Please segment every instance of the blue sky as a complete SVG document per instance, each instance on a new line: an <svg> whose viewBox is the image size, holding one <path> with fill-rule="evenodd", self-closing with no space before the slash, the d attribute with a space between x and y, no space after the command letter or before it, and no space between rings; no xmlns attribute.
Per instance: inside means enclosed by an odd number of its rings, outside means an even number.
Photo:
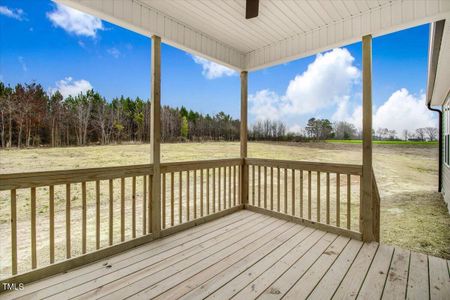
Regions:
<svg viewBox="0 0 450 300"><path fill-rule="evenodd" d="M74 12L47 0L31 1L1 0L0 5L0 80L12 86L18 83L35 81L42 84L49 93L59 88L67 94L93 87L108 99L122 95L147 99L150 91L150 39L96 18ZM361 89L361 44L357 43L322 55L308 57L266 69L249 73L250 122L269 117L283 121L293 130L299 130L309 117L316 116L349 121L358 126L360 117ZM419 27L376 38L373 42L373 69L374 127L389 127L398 131L433 125L436 121L435 116L427 111L423 102L426 86L429 25ZM162 103L171 106L184 106L205 113L225 111L238 119L240 90L239 75L217 64L209 62L167 45L162 45Z"/></svg>

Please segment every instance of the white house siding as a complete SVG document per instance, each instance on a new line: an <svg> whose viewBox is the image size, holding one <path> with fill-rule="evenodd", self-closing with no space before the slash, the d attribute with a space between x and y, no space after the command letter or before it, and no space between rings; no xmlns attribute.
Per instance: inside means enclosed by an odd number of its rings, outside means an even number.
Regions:
<svg viewBox="0 0 450 300"><path fill-rule="evenodd" d="M444 201L447 203L447 207L450 213L450 169L449 165L445 163L446 152L447 150L447 156L450 155L449 151L449 147L445 145L445 135L450 133L450 117L449 119L450 112L449 110L450 108L448 103L446 106L443 106L443 125L442 123L443 134L442 139L443 143L442 152L443 150L442 157L442 192L444 197Z"/></svg>
<svg viewBox="0 0 450 300"><path fill-rule="evenodd" d="M450 167L449 167L444 164L443 167L443 175L442 179L443 181L443 185L442 192L444 197L444 201L447 203L447 207L449 210L450 213Z"/></svg>

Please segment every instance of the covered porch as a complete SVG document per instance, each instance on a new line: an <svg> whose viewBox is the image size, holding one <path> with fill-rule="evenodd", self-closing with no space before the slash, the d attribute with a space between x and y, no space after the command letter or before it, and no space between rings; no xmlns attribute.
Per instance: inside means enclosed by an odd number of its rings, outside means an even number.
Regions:
<svg viewBox="0 0 450 300"><path fill-rule="evenodd" d="M11 260L9 276L3 280L2 290L15 290L0 295L6 298L144 298L255 298L260 297L325 299L330 298L421 298L444 299L450 296L449 261L379 244L380 221L380 198L372 166L372 37L417 25L449 18L450 4L445 1L349 1L339 4L333 2L260 1L260 17L245 21L245 1L219 1L208 4L194 0L191 5L178 0L179 6L163 1L90 1L60 0L60 2L151 37L151 139L150 164L102 168L0 175L0 191L6 191L10 198L11 229L9 233ZM363 82L363 157L360 165L248 158L247 153L248 72L302 57L357 41L362 41ZM161 163L160 142L161 66L161 42L165 42L240 71L241 80L240 155L234 159ZM17 203L24 193L29 195L29 260L20 257ZM38 229L41 224L36 213L36 201L49 201L48 236L40 237ZM63 220L56 217L55 201L62 196L65 200ZM81 207L73 210L71 206L73 194L80 196ZM43 240L48 246L43 260L38 246ZM64 247L64 259L56 257L57 247ZM63 237L54 234L62 226ZM80 234L74 235L74 227L80 228Z"/></svg>

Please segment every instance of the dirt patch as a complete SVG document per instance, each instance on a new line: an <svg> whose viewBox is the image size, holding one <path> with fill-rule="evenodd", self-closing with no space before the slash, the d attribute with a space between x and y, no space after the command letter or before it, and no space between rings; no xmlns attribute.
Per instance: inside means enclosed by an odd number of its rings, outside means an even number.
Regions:
<svg viewBox="0 0 450 300"><path fill-rule="evenodd" d="M381 242L409 249L450 259L450 218L440 194L436 192L438 179L438 150L436 146L410 145L374 145L374 168L381 196ZM0 150L0 173L10 173L100 167L149 163L149 144L131 144L103 146L9 150ZM341 163L361 164L361 144L318 143L249 143L249 157ZM234 158L239 156L239 143L216 142L210 143L162 144L162 162L210 159ZM24 238L20 239L19 255L27 260L30 256L29 245L25 241L30 237L27 230L29 223L29 191L25 190L19 201L19 232ZM38 194L38 217L42 226L38 232L38 244L45 254L48 250L48 197L48 190L42 189ZM64 258L64 198L55 204L61 213L56 219L57 243L61 244L57 251L57 257ZM0 191L0 230L9 234L9 193ZM6 269L10 268L10 248L3 243L0 249L0 265ZM73 220L78 222L80 218L81 197L74 190ZM102 218L102 246L107 244L107 218L106 214ZM88 245L95 246L95 234L91 235L92 229L88 229ZM94 199L95 192L93 184L88 183L88 199ZM89 212L88 219L93 218L95 202L88 202ZM74 225L72 235L76 237L80 236L81 227ZM102 195L102 209L107 209L107 195ZM356 217L359 207L352 202L352 215ZM48 260L48 254L37 258L44 263ZM79 239L74 239L73 244L81 243ZM115 189L114 194L119 196L119 191ZM131 227L127 220L127 230ZM113 228L119 230L118 223Z"/></svg>

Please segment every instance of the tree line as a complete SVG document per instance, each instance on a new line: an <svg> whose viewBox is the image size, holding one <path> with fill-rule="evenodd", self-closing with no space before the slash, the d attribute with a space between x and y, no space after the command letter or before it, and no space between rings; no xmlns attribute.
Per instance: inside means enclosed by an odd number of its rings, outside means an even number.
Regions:
<svg viewBox="0 0 450 300"><path fill-rule="evenodd" d="M107 144L126 142L150 142L150 117L151 103L146 99L124 97L115 98L109 102L97 92L92 90L65 98L57 91L49 95L40 84L33 83L27 84L17 84L13 89L0 81L0 129L1 147L35 147L44 145L53 147L74 145ZM215 115L203 114L184 108L174 108L164 105L161 109L161 141L166 142L173 142L187 140L199 141L204 140L239 140L239 134L240 122L229 115L221 112Z"/></svg>
<svg viewBox="0 0 450 300"><path fill-rule="evenodd" d="M122 96L108 101L96 91L92 90L64 98L60 92L48 93L37 83L17 84L13 89L0 81L0 135L2 148L14 147L63 146L98 144L102 145L126 142L150 142L150 119L151 103L138 97L134 99ZM165 105L161 109L161 142L200 141L239 141L240 131L240 121L223 112L212 115L199 113L185 108L174 108ZM268 120L255 122L249 129L249 140L278 141L317 141L329 139L361 139L361 133L353 124L342 121L333 123L327 119L311 118L300 132L291 132L283 122ZM415 132L403 131L403 135L405 140L436 140L438 136L436 127L418 128ZM374 139L397 139L397 132L384 128L380 128L373 132Z"/></svg>

